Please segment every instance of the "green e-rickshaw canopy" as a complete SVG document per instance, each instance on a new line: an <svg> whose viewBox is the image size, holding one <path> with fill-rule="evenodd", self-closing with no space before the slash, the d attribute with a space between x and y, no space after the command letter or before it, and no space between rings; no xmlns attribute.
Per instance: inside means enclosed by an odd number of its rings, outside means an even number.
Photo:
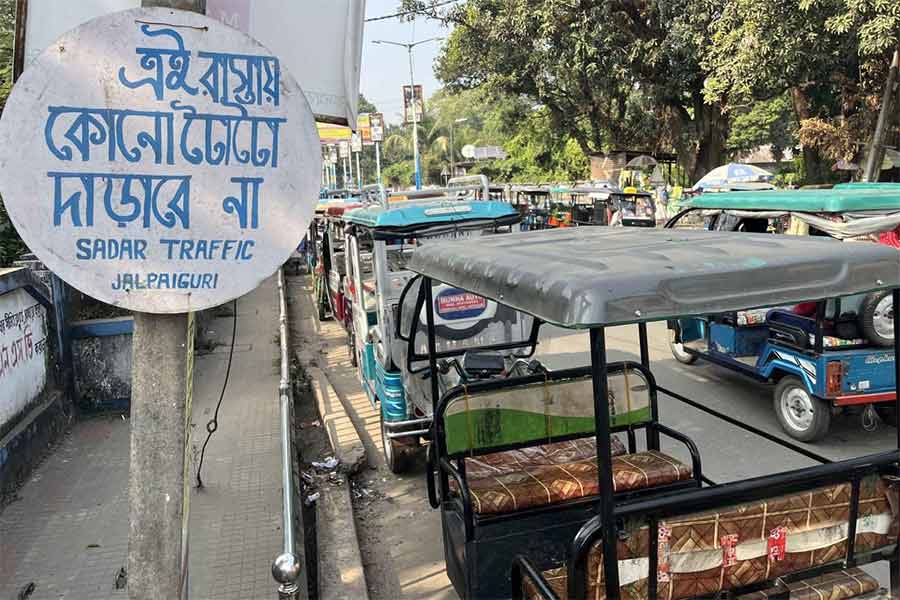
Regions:
<svg viewBox="0 0 900 600"><path fill-rule="evenodd" d="M736 210L791 211L817 213L842 213L883 210L900 210L900 184L890 183L852 183L837 185L830 189L786 190L726 192L703 194L690 200L684 207L688 208Z"/></svg>
<svg viewBox="0 0 900 600"><path fill-rule="evenodd" d="M843 296L900 286L900 252L893 248L869 242L841 242L830 238L675 229L612 228L595 226L517 233L469 240L465 244L440 242L417 248L408 265L411 270L439 281L481 295L551 323L572 329L662 320L675 317L712 314Z"/></svg>

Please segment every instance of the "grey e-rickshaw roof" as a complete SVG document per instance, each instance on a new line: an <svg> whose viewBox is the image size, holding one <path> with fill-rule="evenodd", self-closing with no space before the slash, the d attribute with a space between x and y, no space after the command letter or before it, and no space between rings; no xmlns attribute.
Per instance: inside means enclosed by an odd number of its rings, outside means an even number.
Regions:
<svg viewBox="0 0 900 600"><path fill-rule="evenodd" d="M900 251L870 242L841 242L828 238L690 230L663 230L596 227L581 227L484 237L461 244L439 242L416 249L408 266L413 271L505 304L553 324L574 328L654 321L675 317L719 313L862 293L877 289L900 287Z"/></svg>

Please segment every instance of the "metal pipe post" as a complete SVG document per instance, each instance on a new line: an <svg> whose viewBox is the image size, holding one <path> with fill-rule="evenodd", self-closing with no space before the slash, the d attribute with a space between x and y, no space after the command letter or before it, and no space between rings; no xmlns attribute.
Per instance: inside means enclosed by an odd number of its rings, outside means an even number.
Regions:
<svg viewBox="0 0 900 600"><path fill-rule="evenodd" d="M293 398L291 382L288 346L288 324L285 281L283 268L278 270L279 308L280 374L279 394L281 425L280 429L282 462L283 517L283 551L273 562L271 567L272 575L279 584L278 594L280 600L293 600L297 597L299 590L298 580L301 572L301 561L295 551L294 527L295 523L294 489L292 451Z"/></svg>
<svg viewBox="0 0 900 600"><path fill-rule="evenodd" d="M190 457L190 379L193 342L191 322L188 314L158 315L134 313L129 494L130 523L128 555L128 597L132 600L178 599L186 597L188 576L187 545L190 489L186 480ZM143 7L162 7L205 13L205 0L142 0Z"/></svg>
<svg viewBox="0 0 900 600"><path fill-rule="evenodd" d="M380 143L375 141L376 170L377 184L382 184L381 166L380 147Z"/></svg>
<svg viewBox="0 0 900 600"><path fill-rule="evenodd" d="M363 185L362 180L362 175L360 165L360 152L356 152L356 169L357 177L358 189L361 189Z"/></svg>
<svg viewBox="0 0 900 600"><path fill-rule="evenodd" d="M590 333L590 341L596 434L596 439L600 502L599 512L603 523L603 567L606 579L606 598L619 598L619 578L617 554L617 534L614 513L611 437L610 427L605 332L604 328L591 328Z"/></svg>

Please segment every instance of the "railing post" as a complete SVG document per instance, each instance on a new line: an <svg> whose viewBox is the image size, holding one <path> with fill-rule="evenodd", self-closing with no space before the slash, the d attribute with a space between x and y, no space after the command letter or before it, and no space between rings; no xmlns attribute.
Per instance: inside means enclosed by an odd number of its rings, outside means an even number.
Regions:
<svg viewBox="0 0 900 600"><path fill-rule="evenodd" d="M280 401L283 507L283 552L273 560L271 569L273 577L279 584L278 592L280 600L297 600L299 589L297 582L301 573L301 561L295 552L294 527L295 519L292 447L293 397L290 372L286 291L284 272L282 267L278 272L280 365L279 403Z"/></svg>

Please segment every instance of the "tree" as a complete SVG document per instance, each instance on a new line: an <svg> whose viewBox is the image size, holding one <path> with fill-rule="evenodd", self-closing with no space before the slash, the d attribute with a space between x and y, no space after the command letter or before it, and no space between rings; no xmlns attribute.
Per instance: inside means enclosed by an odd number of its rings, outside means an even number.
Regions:
<svg viewBox="0 0 900 600"><path fill-rule="evenodd" d="M737 104L770 99L789 92L803 148L803 161L808 181L824 181L829 177L828 162L839 157L849 158L865 144L874 126L878 93L882 89L890 50L897 45L900 13L897 3L861 0L726 0L703 55L703 65L709 74L704 85L708 99Z"/></svg>
<svg viewBox="0 0 900 600"><path fill-rule="evenodd" d="M13 78L14 37L15 26L15 2L11 0L0 0L0 112L4 106L12 88ZM10 222L5 207L0 198L0 267L8 266L23 252L27 249Z"/></svg>
<svg viewBox="0 0 900 600"><path fill-rule="evenodd" d="M714 0L570 0L470 0L440 12L441 17L457 25L437 62L436 73L442 81L454 88L484 87L514 96L525 96L547 107L554 128L574 138L586 154L624 147L652 150L675 147L682 164L695 179L723 160L728 121L717 100L708 100L703 94L704 71L701 67L699 50L716 15ZM419 0L406 0L406 7L426 12L438 10Z"/></svg>

